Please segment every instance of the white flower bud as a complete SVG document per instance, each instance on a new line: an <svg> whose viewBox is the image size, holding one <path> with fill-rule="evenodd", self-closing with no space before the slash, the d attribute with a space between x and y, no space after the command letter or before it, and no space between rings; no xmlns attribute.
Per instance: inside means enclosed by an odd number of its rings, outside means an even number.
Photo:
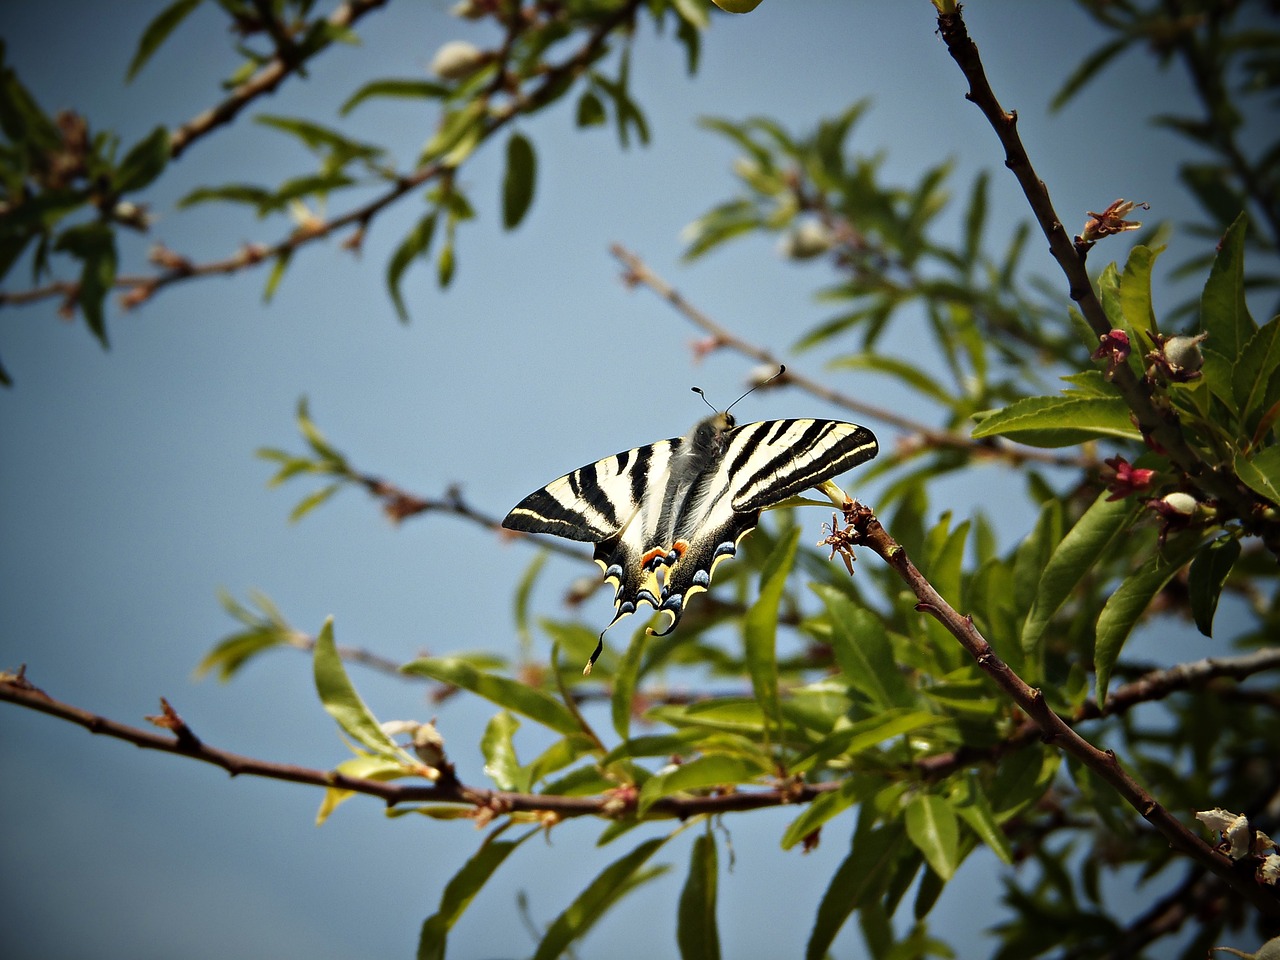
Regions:
<svg viewBox="0 0 1280 960"><path fill-rule="evenodd" d="M442 79L453 80L463 79L485 65L490 56L470 42L456 40L447 42L439 48L432 60L429 68L431 72Z"/></svg>
<svg viewBox="0 0 1280 960"><path fill-rule="evenodd" d="M815 221L805 221L796 226L783 237L779 245L780 254L790 259L801 260L817 257L829 250L834 245L834 238L830 230L822 223Z"/></svg>
<svg viewBox="0 0 1280 960"><path fill-rule="evenodd" d="M1167 507L1169 512L1185 516L1191 516L1195 511L1199 502L1191 495L1184 492L1175 491L1162 498L1162 503Z"/></svg>

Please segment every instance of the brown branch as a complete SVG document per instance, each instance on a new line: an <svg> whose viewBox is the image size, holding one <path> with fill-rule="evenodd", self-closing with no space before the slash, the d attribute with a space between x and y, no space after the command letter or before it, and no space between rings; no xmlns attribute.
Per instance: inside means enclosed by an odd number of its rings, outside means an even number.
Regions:
<svg viewBox="0 0 1280 960"><path fill-rule="evenodd" d="M1101 709L1095 698L1089 698L1062 720L1072 726L1091 720L1121 714L1140 704L1164 699L1173 692L1206 686L1220 680L1242 680L1259 672L1280 669L1280 648L1265 648L1239 657L1209 658L1152 671L1111 691ZM985 747L967 747L922 758L911 764L914 770L931 779L941 779L976 763L997 761L1009 754L1041 740L1041 727L1027 715L1001 742ZM1243 696L1246 691L1232 691L1232 696Z"/></svg>
<svg viewBox="0 0 1280 960"><path fill-rule="evenodd" d="M970 86L964 97L979 108L999 138L1005 152L1005 164L1017 180L1049 245L1050 252L1067 279L1069 296L1077 304L1091 329L1101 338L1112 328L1085 268L1085 262L1055 212L1047 186L1038 177L1017 131L1017 114L1004 111L989 83L976 44L971 40L957 4L954 12L938 14L939 32ZM1164 450L1171 461L1209 496L1229 508L1250 533L1261 536L1268 549L1280 559L1280 523L1263 517L1272 510L1268 504L1226 473L1202 461L1191 446L1174 410L1165 402L1159 402L1126 364L1116 366L1112 380L1134 415L1144 436Z"/></svg>
<svg viewBox="0 0 1280 960"><path fill-rule="evenodd" d="M170 133L170 156L176 159L194 142L220 126L230 123L245 107L260 97L273 92L290 74L299 71L307 59L329 46L332 41L326 40L304 55L291 42L282 46L274 30L271 35L277 40L277 55L247 80L235 88L225 100L199 114ZM387 0L346 0L328 19L328 23L335 32L348 29L365 14L385 4ZM267 10L264 28L279 27L266 4Z"/></svg>
<svg viewBox="0 0 1280 960"><path fill-rule="evenodd" d="M789 362L786 371L777 381L778 385L790 384L814 396L867 418L898 428L919 439L924 445L962 450L976 456L1006 461L1014 465L1032 462L1079 468L1091 466L1094 461L1082 457L1066 456L998 441L975 440L956 433L931 427L897 413L832 389L817 380L797 372ZM775 354L734 334L697 308L653 270L637 255L616 242L610 247L612 255L625 266L624 281L628 286L645 286L672 306L691 323L708 334L718 347L725 347L768 366L780 366L780 360Z"/></svg>
<svg viewBox="0 0 1280 960"><path fill-rule="evenodd" d="M132 727L54 699L29 683L21 673L0 675L0 700L77 724L93 733L128 742L141 748L182 756L219 767L233 776L247 775L326 788L333 787L380 798L389 806L407 803L439 803L472 806L479 818L516 813L529 813L557 819L591 816L623 818L633 815L635 795L624 790L601 796L568 796L510 792L467 786L446 775L433 785L406 784L346 776L337 772L266 761L212 747L201 741L167 704L158 724L173 731L173 736ZM649 810L660 816L683 819L771 807L806 803L840 786L836 782L810 785L788 784L775 788L692 797L668 797L657 800Z"/></svg>
<svg viewBox="0 0 1280 960"><path fill-rule="evenodd" d="M852 502L846 504L845 517L849 527L843 532L849 545L862 544L873 550L899 575L917 597L917 610L932 615L951 633L991 679L1038 727L1043 740L1074 756L1111 787L1179 851L1221 878L1266 916L1280 919L1280 898L1236 870L1231 861L1190 830L1152 797L1121 765L1113 752L1100 750L1075 731L1070 724L1049 707L1041 691L1030 686L999 658L970 618L955 611L913 564L903 547L890 536L870 510Z"/></svg>

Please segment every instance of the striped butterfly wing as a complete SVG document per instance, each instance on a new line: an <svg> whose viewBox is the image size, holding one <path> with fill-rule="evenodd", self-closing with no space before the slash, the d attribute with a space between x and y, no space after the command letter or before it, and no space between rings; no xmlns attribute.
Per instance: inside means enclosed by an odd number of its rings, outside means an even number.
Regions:
<svg viewBox="0 0 1280 960"><path fill-rule="evenodd" d="M735 556L738 543L758 524L761 511L779 504L874 457L879 450L875 437L867 428L835 420L789 419L746 424L731 431L723 458L704 478L704 486L677 522L672 543L687 543L683 551L675 551L656 607L671 618L664 634L677 626L688 598L708 588L720 561Z"/></svg>

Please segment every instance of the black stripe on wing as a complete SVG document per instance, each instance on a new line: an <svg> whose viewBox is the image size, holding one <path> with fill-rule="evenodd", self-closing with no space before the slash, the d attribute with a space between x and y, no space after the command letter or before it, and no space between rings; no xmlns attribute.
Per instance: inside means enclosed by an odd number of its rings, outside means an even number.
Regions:
<svg viewBox="0 0 1280 960"><path fill-rule="evenodd" d="M793 419L744 425L735 434L730 443L730 469L735 471L733 501L734 510L747 511L767 508L816 486L876 456L879 445L870 430L859 425L837 421Z"/></svg>

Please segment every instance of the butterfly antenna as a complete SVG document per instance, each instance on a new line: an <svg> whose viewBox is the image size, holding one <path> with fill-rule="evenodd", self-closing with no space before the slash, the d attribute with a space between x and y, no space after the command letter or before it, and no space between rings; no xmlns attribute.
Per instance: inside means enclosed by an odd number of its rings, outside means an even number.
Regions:
<svg viewBox="0 0 1280 960"><path fill-rule="evenodd" d="M728 412L737 403L758 389L768 384L782 376L786 371L785 365L780 364L777 372L766 379L755 384L730 405L724 412Z"/></svg>
<svg viewBox="0 0 1280 960"><path fill-rule="evenodd" d="M719 413L718 409L706 399L704 391L699 387L695 386L690 389L699 395L710 408L717 413Z"/></svg>

